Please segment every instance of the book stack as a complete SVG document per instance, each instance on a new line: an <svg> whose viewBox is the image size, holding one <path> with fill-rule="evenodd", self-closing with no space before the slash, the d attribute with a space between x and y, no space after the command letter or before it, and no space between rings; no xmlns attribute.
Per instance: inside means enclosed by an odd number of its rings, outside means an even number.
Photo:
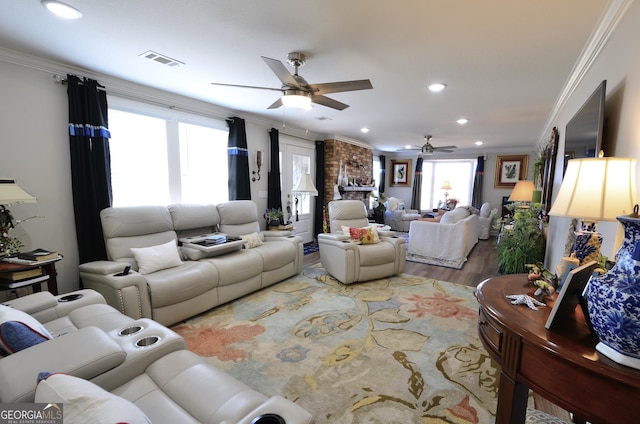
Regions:
<svg viewBox="0 0 640 424"><path fill-rule="evenodd" d="M196 241L192 241L192 243L197 244L203 246L211 246L223 244L227 242L227 235L223 233L214 233L208 235L203 239Z"/></svg>
<svg viewBox="0 0 640 424"><path fill-rule="evenodd" d="M28 252L20 252L18 255L18 259L35 262L42 262L58 258L59 254L56 252L50 251L43 249L39 248Z"/></svg>
<svg viewBox="0 0 640 424"><path fill-rule="evenodd" d="M0 286L4 289L12 289L35 284L36 283L43 282L49 279L49 275L43 275L43 270L39 267L34 269L16 271L10 271L0 272Z"/></svg>

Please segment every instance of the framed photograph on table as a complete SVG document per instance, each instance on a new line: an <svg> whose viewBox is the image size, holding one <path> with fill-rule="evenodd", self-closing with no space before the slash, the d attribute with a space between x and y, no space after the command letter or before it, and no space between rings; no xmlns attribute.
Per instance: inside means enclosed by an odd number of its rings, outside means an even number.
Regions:
<svg viewBox="0 0 640 424"><path fill-rule="evenodd" d="M409 187L411 184L411 159L405 159L403 160L391 160L390 186L400 186Z"/></svg>
<svg viewBox="0 0 640 424"><path fill-rule="evenodd" d="M528 155L512 155L508 156L497 156L496 161L496 166L494 188L513 188L517 182L517 181L526 179L527 173Z"/></svg>

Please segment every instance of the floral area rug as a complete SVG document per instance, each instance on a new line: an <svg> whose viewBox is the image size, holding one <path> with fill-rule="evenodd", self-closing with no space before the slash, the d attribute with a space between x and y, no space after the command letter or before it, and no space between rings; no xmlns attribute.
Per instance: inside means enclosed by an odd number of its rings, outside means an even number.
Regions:
<svg viewBox="0 0 640 424"><path fill-rule="evenodd" d="M493 423L495 417L499 370L482 346L477 334L477 304L474 288L405 274L369 282L344 285L332 278L319 266L306 268L299 275L220 307L173 327L187 342L188 348L256 390L269 395L281 395L297 403L313 414L316 423Z"/></svg>
<svg viewBox="0 0 640 424"><path fill-rule="evenodd" d="M428 257L423 256L417 254L409 253L408 249L409 245L409 233L405 232L397 232L397 236L405 238L406 244L406 260L409 261L439 266L457 269L462 269L466 261L462 260L452 260L440 258Z"/></svg>

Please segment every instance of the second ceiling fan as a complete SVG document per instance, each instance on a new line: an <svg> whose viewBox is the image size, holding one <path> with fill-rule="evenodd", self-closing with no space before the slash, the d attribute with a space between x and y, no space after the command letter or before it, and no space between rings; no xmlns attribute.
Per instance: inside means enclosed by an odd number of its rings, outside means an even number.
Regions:
<svg viewBox="0 0 640 424"><path fill-rule="evenodd" d="M454 149L458 147L454 145L444 146L440 146L436 147L431 144L432 135L427 135L423 137L426 143L421 146L415 146L418 148L410 149L402 149L405 150L416 150L420 151L420 155L431 155L435 152L439 152L452 153Z"/></svg>
<svg viewBox="0 0 640 424"><path fill-rule="evenodd" d="M281 88L264 87L218 83L210 83L214 85L280 91L283 95L267 108L274 109L283 105L301 107L303 102L307 104L311 102L339 110L347 109L348 105L325 96L325 94L369 89L373 88L369 79L313 84L309 84L303 77L298 74L298 68L304 65L306 61L306 55L300 52L292 52L287 55L287 62L294 67L294 74L290 73L281 61L263 56L261 57L282 83Z"/></svg>

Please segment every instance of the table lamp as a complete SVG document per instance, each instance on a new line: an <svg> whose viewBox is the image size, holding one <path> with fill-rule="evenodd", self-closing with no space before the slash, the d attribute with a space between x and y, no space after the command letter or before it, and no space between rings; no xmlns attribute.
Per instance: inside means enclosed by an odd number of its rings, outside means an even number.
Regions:
<svg viewBox="0 0 640 424"><path fill-rule="evenodd" d="M296 221L300 220L299 219L298 214L298 208L299 196L301 200L308 194L312 196L317 196L318 192L314 185L310 174L306 173L301 175L299 180L297 186L293 188L292 193L295 197L295 209Z"/></svg>
<svg viewBox="0 0 640 424"><path fill-rule="evenodd" d="M599 221L616 221L617 216L631 213L636 202L635 173L636 160L629 158L601 157L603 158L586 158L569 160L561 187L549 213L550 216L563 216L582 220L581 230L577 230L573 250L580 263L593 260L599 263L601 259L600 250L602 236L597 230L596 226Z"/></svg>
<svg viewBox="0 0 640 424"><path fill-rule="evenodd" d="M445 205L447 204L447 200L448 194L449 196L448 190L451 190L452 188L449 181L447 180L448 181L444 181L441 187L441 189L445 190L444 194L445 198Z"/></svg>
<svg viewBox="0 0 640 424"><path fill-rule="evenodd" d="M533 194L535 187L532 181L525 180L521 180L516 183L508 200L511 202L518 202L520 208L528 208L531 201L532 203Z"/></svg>

